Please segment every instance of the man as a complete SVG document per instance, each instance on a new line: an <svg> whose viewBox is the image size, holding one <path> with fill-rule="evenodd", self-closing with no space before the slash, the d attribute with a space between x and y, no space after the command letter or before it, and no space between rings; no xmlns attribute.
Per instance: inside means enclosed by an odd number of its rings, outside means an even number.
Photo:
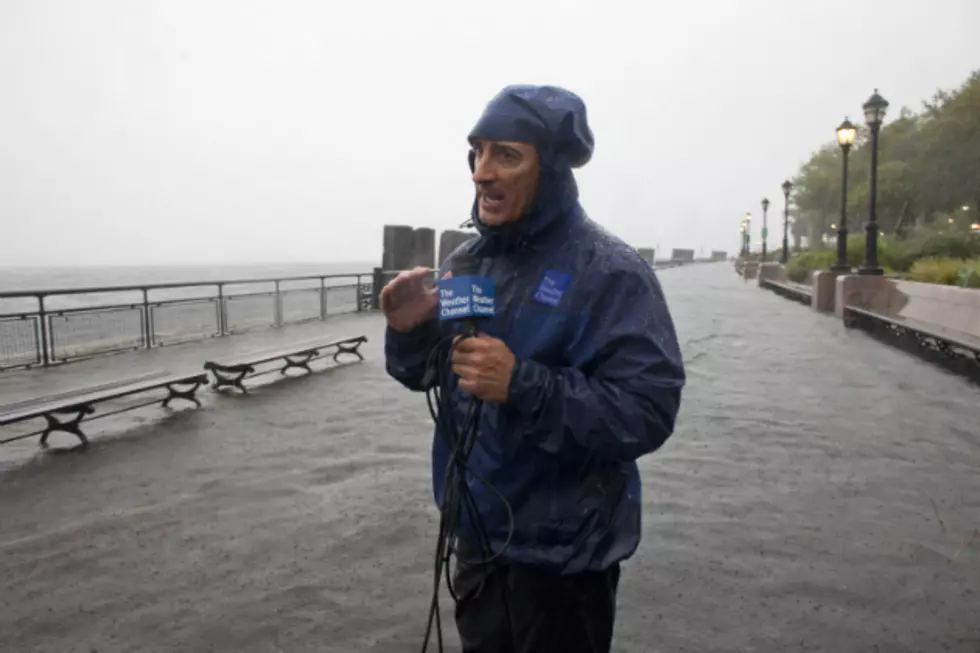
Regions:
<svg viewBox="0 0 980 653"><path fill-rule="evenodd" d="M484 400L476 443L468 467L506 497L515 518L512 535L508 511L491 487L470 478L469 486L497 561L483 564L471 529L460 534L460 561L455 577L457 626L465 653L610 651L620 563L632 555L641 539L641 488L636 459L659 448L673 431L686 376L672 321L655 273L636 251L587 218L580 204L572 170L591 160L593 139L582 100L567 90L549 86L514 86L503 89L489 104L469 136L470 164L477 193L470 215L480 235L457 248L439 273L444 277L462 251L481 260L480 275L494 279L497 314L480 322L478 336L454 340L451 383L453 400L461 412L471 396ZM417 269L400 274L381 291L381 307L387 319L386 353L388 373L411 390L421 391L429 353L446 336L459 332L459 326L436 319L437 297L428 280L432 270ZM433 486L439 504L449 452L437 434L433 448Z"/></svg>

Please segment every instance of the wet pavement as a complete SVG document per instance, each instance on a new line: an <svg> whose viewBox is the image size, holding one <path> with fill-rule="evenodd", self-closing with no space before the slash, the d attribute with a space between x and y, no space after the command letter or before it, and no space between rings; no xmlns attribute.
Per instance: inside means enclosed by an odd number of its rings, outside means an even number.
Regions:
<svg viewBox="0 0 980 653"><path fill-rule="evenodd" d="M202 355L216 347L243 348L259 341L307 337L313 333L367 333L366 362L264 386L250 397L209 397L203 409L165 415L154 408L92 424L93 446L82 455L38 455L30 442L0 453L0 651L41 653L418 651L426 615L437 515L431 500L429 469L431 429L424 399L397 386L383 371L381 318L353 315L303 327L102 359L29 374L0 375L0 404L29 396L38 383L62 390L120 369L135 375L165 361L172 371L199 370ZM627 652L676 651L980 651L980 388L744 281L726 263L665 270L660 273L680 334L690 378L676 433L660 451L641 460L644 483L644 538L635 556L624 565L614 650Z"/></svg>

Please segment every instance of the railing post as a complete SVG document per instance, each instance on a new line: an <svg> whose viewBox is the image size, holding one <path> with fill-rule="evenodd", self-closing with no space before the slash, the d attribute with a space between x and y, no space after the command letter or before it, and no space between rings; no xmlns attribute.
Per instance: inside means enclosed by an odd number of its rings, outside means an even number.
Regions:
<svg viewBox="0 0 980 653"><path fill-rule="evenodd" d="M153 346L153 333L154 331L152 323L151 311L148 298L148 290L144 288L142 289L143 299L144 323L144 332L143 336L145 341L145 347L148 349Z"/></svg>
<svg viewBox="0 0 980 653"><path fill-rule="evenodd" d="M357 275L356 280L356 304L357 302L356 311L360 313L363 309L362 294L361 275Z"/></svg>
<svg viewBox="0 0 980 653"><path fill-rule="evenodd" d="M275 326L279 327L283 326L282 301L280 286L280 281L276 279L275 284Z"/></svg>
<svg viewBox="0 0 980 653"><path fill-rule="evenodd" d="M42 365L46 366L50 365L51 357L49 346L48 321L45 306L45 299L44 295L38 295L38 311L40 323L40 331L42 358Z"/></svg>
<svg viewBox="0 0 980 653"><path fill-rule="evenodd" d="M320 277L320 319L323 320L327 319L327 281L325 277Z"/></svg>
<svg viewBox="0 0 980 653"><path fill-rule="evenodd" d="M373 271L373 276L372 299L371 305L373 310L380 310L380 294L384 281L383 269L377 266Z"/></svg>
<svg viewBox="0 0 980 653"><path fill-rule="evenodd" d="M226 304L224 294L224 284L219 283L217 284L218 290L217 315L219 336L225 336L227 332Z"/></svg>

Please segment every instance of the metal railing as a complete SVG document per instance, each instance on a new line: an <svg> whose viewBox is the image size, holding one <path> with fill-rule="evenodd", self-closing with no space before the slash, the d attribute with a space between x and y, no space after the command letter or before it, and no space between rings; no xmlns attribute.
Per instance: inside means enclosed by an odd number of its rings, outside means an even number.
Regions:
<svg viewBox="0 0 980 653"><path fill-rule="evenodd" d="M376 280L382 283L393 275L377 269L372 273L353 273L277 278L263 278L197 282L0 292L0 370L52 365L127 350L156 347L234 334L257 328L274 327L325 319L332 315L370 310L377 307Z"/></svg>

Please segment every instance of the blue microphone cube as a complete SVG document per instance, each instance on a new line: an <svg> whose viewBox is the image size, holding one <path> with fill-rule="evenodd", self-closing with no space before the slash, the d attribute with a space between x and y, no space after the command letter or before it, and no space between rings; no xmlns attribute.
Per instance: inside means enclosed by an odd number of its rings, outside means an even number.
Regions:
<svg viewBox="0 0 980 653"><path fill-rule="evenodd" d="M495 315L494 300L494 285L492 279L486 277L472 276L462 276L439 280L438 284L439 320L454 320L491 317Z"/></svg>

